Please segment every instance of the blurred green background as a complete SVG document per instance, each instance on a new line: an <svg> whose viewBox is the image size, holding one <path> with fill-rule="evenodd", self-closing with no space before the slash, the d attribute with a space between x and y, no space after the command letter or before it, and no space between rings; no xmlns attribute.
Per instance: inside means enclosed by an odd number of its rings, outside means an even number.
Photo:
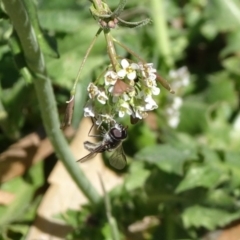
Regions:
<svg viewBox="0 0 240 240"><path fill-rule="evenodd" d="M149 239L153 240L200 239L210 232L237 223L240 219L240 110L240 2L236 0L132 0L127 2L126 8L121 17L128 21L137 21L149 17L153 20L152 24L140 28L132 29L119 27L111 31L114 37L129 47L148 62L152 62L160 75L167 79L176 93L171 95L163 86L157 100L159 108L145 120L131 126L128 119L123 119L122 123L128 126L129 136L123 145L128 158L128 166L123 172L124 184L109 193L112 209L122 239ZM65 103L69 97L69 93L76 77L79 66L92 39L99 27L89 12L90 1L79 1L38 0L36 4L40 24L49 48L43 46L48 73L51 79L60 116L64 115ZM36 96L30 77L24 67L24 61L20 46L7 15L2 8L0 15L0 150L1 154L14 143L28 134L37 131L44 133ZM25 239L26 234L35 216L36 209L47 187L46 180L53 166L47 166L42 162L29 168L25 175L0 184L1 189L16 193L19 188L16 200L12 206L0 206L0 219L1 239ZM104 207L100 203L99 206L87 206L80 212L70 211L66 213L69 217L63 219L75 229L68 239L112 239ZM86 85L93 79L109 64L104 37L100 36L91 53L83 70L78 88L82 94L80 98L86 98ZM130 234L129 225L145 218L150 218L150 225L136 236ZM82 116L83 106L76 105L72 127L77 127ZM135 59L122 49L117 47L119 56ZM112 11L117 6L118 1L107 1Z"/></svg>

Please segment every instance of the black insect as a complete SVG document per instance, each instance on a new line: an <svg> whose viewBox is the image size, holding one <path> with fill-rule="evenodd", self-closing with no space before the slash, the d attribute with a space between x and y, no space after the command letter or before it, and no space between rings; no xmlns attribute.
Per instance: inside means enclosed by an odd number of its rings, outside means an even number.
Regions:
<svg viewBox="0 0 240 240"><path fill-rule="evenodd" d="M98 154L106 151L113 152L110 157L109 160L110 165L117 169L123 169L126 165L126 157L123 150L122 145L123 139L124 141L127 137L127 127L123 127L121 124L116 123L107 131L103 128L102 127L103 131L101 135L99 135L103 138L101 142L95 143L94 143L87 141L84 142L84 146L90 153L77 161L82 162L92 158Z"/></svg>

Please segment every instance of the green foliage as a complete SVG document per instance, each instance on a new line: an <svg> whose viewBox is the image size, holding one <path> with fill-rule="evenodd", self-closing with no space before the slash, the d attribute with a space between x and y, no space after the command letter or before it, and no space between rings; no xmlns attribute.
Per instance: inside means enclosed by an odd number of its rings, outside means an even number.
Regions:
<svg viewBox="0 0 240 240"><path fill-rule="evenodd" d="M26 236L29 226L24 223L30 221L34 218L38 204L40 200L40 195L39 197L33 196L38 188L44 184L43 166L42 161L32 167L23 177L18 177L11 180L1 185L1 189L7 192L14 194L14 199L12 203L7 206L0 206L0 225L1 233L10 234L10 235L14 233L22 235L23 237Z"/></svg>
<svg viewBox="0 0 240 240"><path fill-rule="evenodd" d="M162 88L155 117L149 125L145 122L130 126L128 119L122 120L128 127L129 137L123 145L128 157L129 167L123 171L124 182L109 193L112 211L121 235L121 239L125 239L132 234L128 226L150 216L155 218L146 229L142 229L141 239L161 239L165 240L182 239L200 239L206 232L225 227L240 218L239 202L240 196L240 124L239 104L240 74L239 62L240 40L240 6L238 0L190 0L181 2L172 0L165 2L167 32L172 60L176 69L184 66L188 67L190 74L190 85L184 87L172 95ZM81 61L89 45L99 26L89 14L89 5L80 1L55 1L40 1L37 10L44 40L40 44L46 56L46 65L53 84L59 109L63 108L73 84ZM11 143L27 133L35 130L41 123L35 92L30 82L21 51L21 47L4 12L1 11L0 38L0 149L1 153ZM0 205L0 225L3 235L14 236L13 239L22 239L34 217L39 199L34 199L34 193L44 182L41 163L31 168L25 177L19 177L1 185L1 189L16 193L16 200L7 208ZM111 239L111 231L106 214L105 206L102 202L95 206L85 206L78 212L70 210L59 217L74 228L68 239ZM156 39L157 30L154 23L141 29L113 29L113 36L135 51L148 62L154 62L159 73L164 76L171 70L164 60ZM109 65L104 37L100 37L92 51L81 74L80 95L86 98L86 86L89 81L94 81L99 73ZM146 17L146 10L153 1L141 1L142 9L138 0L127 2L126 11L127 21ZM168 125L167 112L175 95L182 99L182 105L179 111L179 123L174 129ZM77 126L81 118L83 105L75 108L74 126ZM108 1L112 10L118 5L117 1ZM121 57L125 56L130 57L123 49L118 49ZM132 13L130 7L134 7L137 14ZM13 47L14 40L18 48ZM172 86L177 83L172 80ZM60 58L56 58L59 52Z"/></svg>

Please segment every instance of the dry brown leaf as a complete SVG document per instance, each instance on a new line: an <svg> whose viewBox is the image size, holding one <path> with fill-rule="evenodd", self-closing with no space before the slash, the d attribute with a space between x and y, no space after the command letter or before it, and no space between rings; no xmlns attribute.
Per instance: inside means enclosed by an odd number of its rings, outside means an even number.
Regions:
<svg viewBox="0 0 240 240"><path fill-rule="evenodd" d="M220 235L216 240L240 240L240 224L233 226L223 230Z"/></svg>
<svg viewBox="0 0 240 240"><path fill-rule="evenodd" d="M12 145L4 152L0 156L0 182L4 182L9 180L17 176L21 175L33 164L44 159L52 153L53 149L50 142L47 138L42 139L39 133L34 132L28 135L21 139L16 143ZM70 137L74 135L74 132L72 128L68 128L64 131L67 137Z"/></svg>

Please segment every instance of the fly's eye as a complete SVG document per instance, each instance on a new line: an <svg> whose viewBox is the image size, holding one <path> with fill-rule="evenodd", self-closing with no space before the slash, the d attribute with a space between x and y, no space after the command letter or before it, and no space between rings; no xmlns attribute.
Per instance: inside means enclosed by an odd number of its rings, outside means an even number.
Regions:
<svg viewBox="0 0 240 240"><path fill-rule="evenodd" d="M119 129L115 128L112 128L110 132L111 132L111 133L115 138L120 139L122 138L122 133Z"/></svg>
<svg viewBox="0 0 240 240"><path fill-rule="evenodd" d="M116 128L112 128L111 131L110 131L113 136L117 139L125 139L127 137L127 133L125 129L122 129L120 130Z"/></svg>

